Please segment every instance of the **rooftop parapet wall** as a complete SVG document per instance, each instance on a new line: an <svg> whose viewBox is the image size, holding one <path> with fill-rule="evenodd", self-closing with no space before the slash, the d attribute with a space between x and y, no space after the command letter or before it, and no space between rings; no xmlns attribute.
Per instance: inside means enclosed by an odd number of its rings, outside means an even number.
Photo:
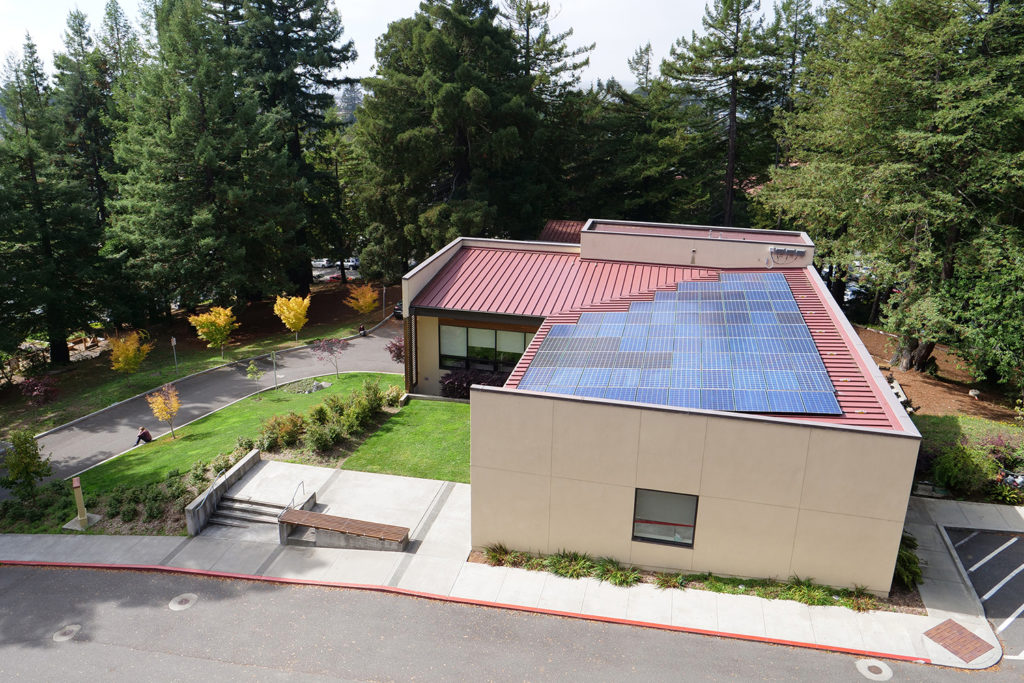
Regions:
<svg viewBox="0 0 1024 683"><path fill-rule="evenodd" d="M591 219L581 233L581 258L589 259L721 268L765 268L780 267L801 268L813 264L814 246L805 233L712 227L708 226L674 225Z"/></svg>

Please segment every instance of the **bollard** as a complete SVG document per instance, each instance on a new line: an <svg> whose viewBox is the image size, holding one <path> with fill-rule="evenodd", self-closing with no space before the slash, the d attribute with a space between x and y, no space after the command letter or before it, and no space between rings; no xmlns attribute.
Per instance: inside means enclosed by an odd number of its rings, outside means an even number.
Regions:
<svg viewBox="0 0 1024 683"><path fill-rule="evenodd" d="M72 484L78 513L77 520L84 529L88 524L88 517L85 506L79 477L73 477Z"/></svg>
<svg viewBox="0 0 1024 683"><path fill-rule="evenodd" d="M96 523L101 519L101 515L87 513L85 506L79 477L73 477L72 482L73 492L75 499L77 510L77 516L62 527L65 529L79 531L83 531Z"/></svg>

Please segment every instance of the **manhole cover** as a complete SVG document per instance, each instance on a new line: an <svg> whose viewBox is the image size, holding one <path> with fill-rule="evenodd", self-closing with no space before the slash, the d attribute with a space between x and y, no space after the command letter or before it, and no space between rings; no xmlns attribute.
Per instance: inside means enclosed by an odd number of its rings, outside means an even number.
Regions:
<svg viewBox="0 0 1024 683"><path fill-rule="evenodd" d="M168 606L173 611L181 611L189 608L197 602L198 596L192 593L184 593L172 599Z"/></svg>
<svg viewBox="0 0 1024 683"><path fill-rule="evenodd" d="M888 665L881 661L876 659L862 659L856 661L855 665L858 670L865 678L875 681L886 681L892 678L893 674L892 670Z"/></svg>
<svg viewBox="0 0 1024 683"><path fill-rule="evenodd" d="M71 624L63 627L61 629L54 633L52 637L55 642L63 642L71 640L80 630L82 626L75 624Z"/></svg>

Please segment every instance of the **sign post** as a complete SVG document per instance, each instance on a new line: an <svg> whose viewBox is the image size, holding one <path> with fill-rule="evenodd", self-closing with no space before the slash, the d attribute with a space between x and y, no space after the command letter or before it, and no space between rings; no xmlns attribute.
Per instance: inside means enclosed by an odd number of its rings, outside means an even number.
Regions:
<svg viewBox="0 0 1024 683"><path fill-rule="evenodd" d="M178 368L178 364L176 354L176 338L172 335L171 340L172 351L174 355L175 371L177 372Z"/></svg>

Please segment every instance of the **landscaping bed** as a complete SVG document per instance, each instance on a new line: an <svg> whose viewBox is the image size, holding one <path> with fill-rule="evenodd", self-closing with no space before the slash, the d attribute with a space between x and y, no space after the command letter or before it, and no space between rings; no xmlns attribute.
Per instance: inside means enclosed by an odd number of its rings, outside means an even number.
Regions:
<svg viewBox="0 0 1024 683"><path fill-rule="evenodd" d="M562 577L576 579L590 577L619 586L626 587L642 583L652 584L663 590L694 589L722 593L754 596L767 599L790 600L817 606L840 606L859 611L879 610L923 615L928 614L917 590L895 582L888 598L877 597L862 589L849 590L816 584L810 579L791 578L785 582L763 579L723 577L709 573L695 574L653 572L623 565L611 558L594 558L583 553L564 551L546 556L511 550L500 544L486 547L485 552L473 551L468 561L497 566L517 567L532 571L547 571Z"/></svg>

